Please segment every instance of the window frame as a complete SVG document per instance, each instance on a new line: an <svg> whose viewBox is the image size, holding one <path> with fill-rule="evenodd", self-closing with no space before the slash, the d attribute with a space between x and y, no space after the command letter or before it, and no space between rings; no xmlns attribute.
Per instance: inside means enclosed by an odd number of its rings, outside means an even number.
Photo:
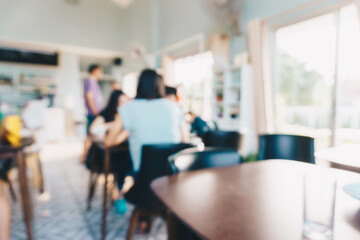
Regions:
<svg viewBox="0 0 360 240"><path fill-rule="evenodd" d="M340 35L341 34L340 27L340 13L342 9L351 5L355 3L351 0L348 0L337 4L333 4L329 6L314 10L300 15L292 19L276 23L268 22L269 30L268 34L269 36L270 55L271 59L273 59L271 67L272 85L272 97L274 114L276 114L276 103L275 99L276 97L277 67L276 69L277 64L276 59L277 53L277 49L276 45L277 41L276 37L276 33L279 29L283 28L299 23L319 17L328 14L334 14L335 19L334 23L336 30L335 50L334 73L334 83L331 101L332 103L331 109L330 126L331 135L330 136L330 147L334 147L336 144L336 134L338 118L338 114L339 84L339 57ZM274 126L276 131L278 129Z"/></svg>

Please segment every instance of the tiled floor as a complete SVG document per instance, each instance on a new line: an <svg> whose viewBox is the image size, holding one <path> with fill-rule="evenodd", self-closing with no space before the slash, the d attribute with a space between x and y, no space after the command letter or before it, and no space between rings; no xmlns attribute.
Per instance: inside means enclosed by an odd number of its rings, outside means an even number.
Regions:
<svg viewBox="0 0 360 240"><path fill-rule="evenodd" d="M78 159L74 158L69 158L61 159L61 154L69 148L62 146L61 148L52 146L53 150L49 152L57 157L51 158L43 159L43 165L46 182L46 187L47 193L40 198L36 193L32 195L34 208L34 227L36 240L71 240L96 240L100 239L102 202L102 185L100 180L98 184L95 197L92 205L93 207L91 211L86 211L86 199L88 188L88 173L84 166L80 164ZM117 215L112 207L109 209L108 218L107 239L125 239L126 232L132 208L129 204L129 210L127 214L123 216ZM12 222L12 240L22 240L26 238L22 212L20 201L11 204L13 213ZM134 239L139 239L159 240L167 238L165 223L159 218L154 221L154 225L149 235L135 235Z"/></svg>

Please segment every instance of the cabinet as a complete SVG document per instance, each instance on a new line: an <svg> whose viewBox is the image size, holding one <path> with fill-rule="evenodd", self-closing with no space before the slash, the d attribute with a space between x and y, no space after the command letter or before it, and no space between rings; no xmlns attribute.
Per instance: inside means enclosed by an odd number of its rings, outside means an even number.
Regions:
<svg viewBox="0 0 360 240"><path fill-rule="evenodd" d="M221 130L234 131L240 131L244 126L244 119L243 121L244 109L243 96L245 90L243 86L244 82L245 81L249 82L251 80L250 67L249 65L244 65L242 66L233 66L221 71L214 72L214 77L212 91L212 101L213 111L212 109L213 118L217 123Z"/></svg>

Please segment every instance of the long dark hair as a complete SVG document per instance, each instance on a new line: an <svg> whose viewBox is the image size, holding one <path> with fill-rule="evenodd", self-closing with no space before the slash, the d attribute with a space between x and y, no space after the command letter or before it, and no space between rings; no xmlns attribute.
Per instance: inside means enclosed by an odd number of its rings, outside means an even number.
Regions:
<svg viewBox="0 0 360 240"><path fill-rule="evenodd" d="M111 93L111 94L108 102L106 107L105 108L101 113L105 120L105 122L109 122L114 121L115 117L115 116L117 112L119 101L120 96L124 94L123 91L119 90L116 90Z"/></svg>
<svg viewBox="0 0 360 240"><path fill-rule="evenodd" d="M165 94L165 86L162 77L159 75L153 70L149 69L144 69L146 70L143 70L140 76L138 85L136 99L147 99L149 100L154 99L163 98Z"/></svg>

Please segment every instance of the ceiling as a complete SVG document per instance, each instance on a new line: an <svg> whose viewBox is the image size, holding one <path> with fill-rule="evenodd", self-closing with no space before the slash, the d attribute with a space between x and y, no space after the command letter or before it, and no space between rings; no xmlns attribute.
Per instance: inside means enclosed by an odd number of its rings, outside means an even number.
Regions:
<svg viewBox="0 0 360 240"><path fill-rule="evenodd" d="M122 8L128 8L134 0L109 0L113 2Z"/></svg>

